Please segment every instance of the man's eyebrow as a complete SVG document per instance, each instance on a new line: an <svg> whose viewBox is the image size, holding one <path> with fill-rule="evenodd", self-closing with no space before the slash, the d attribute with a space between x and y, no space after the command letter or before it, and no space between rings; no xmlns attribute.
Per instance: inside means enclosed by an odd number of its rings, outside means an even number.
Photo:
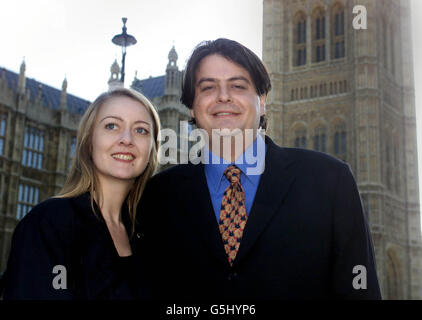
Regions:
<svg viewBox="0 0 422 320"><path fill-rule="evenodd" d="M201 83L206 82L216 82L216 79L214 78L202 78L197 82L196 86L199 86Z"/></svg>
<svg viewBox="0 0 422 320"><path fill-rule="evenodd" d="M235 76L228 79L228 81L237 81L239 80L247 82L249 85L250 83L250 82L246 77L242 76L238 75L240 76ZM201 78L196 85L197 86L204 82L216 82L218 81L214 78Z"/></svg>
<svg viewBox="0 0 422 320"><path fill-rule="evenodd" d="M100 123L104 120L108 118L112 118L122 121L124 120L120 117L116 116L107 116L103 118L100 122ZM151 125L147 122L143 120L138 120L134 122L135 124L138 123L143 123L148 125L149 126Z"/></svg>
<svg viewBox="0 0 422 320"><path fill-rule="evenodd" d="M237 81L239 80L247 82L249 85L250 83L250 82L246 77L242 76L234 76L236 77L232 77L227 80L230 81Z"/></svg>

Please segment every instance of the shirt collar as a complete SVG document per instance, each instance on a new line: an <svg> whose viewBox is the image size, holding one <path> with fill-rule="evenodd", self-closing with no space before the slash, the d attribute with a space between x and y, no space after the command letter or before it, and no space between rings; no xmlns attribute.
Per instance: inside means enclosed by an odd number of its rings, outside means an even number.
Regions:
<svg viewBox="0 0 422 320"><path fill-rule="evenodd" d="M225 179L224 172L228 166L234 164L240 169L242 173L241 177L246 177L250 183L257 187L260 179L260 174L248 174L248 168L255 168L262 174L265 163L265 155L267 147L266 148L265 142L262 136L258 134L252 145L233 162L235 163L231 163L221 158L208 149L206 145L204 148L204 154L209 157L209 161L205 165L205 170L210 183L216 190L218 190L223 179ZM252 154L256 154L256 163L251 164L247 163L245 158L249 155L254 155ZM262 143L265 147L265 152L258 153L257 151L258 143Z"/></svg>

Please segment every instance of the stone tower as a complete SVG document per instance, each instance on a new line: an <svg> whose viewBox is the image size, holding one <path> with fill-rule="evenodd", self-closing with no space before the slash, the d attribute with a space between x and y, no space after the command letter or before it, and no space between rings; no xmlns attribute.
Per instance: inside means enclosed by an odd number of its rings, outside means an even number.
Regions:
<svg viewBox="0 0 422 320"><path fill-rule="evenodd" d="M181 148L182 142L192 127L188 122L190 118L189 111L180 101L181 91L181 83L183 71L179 70L177 63L178 55L173 44L168 56L168 61L165 75L156 77L151 77L141 80L135 77L132 83L131 88L140 92L146 96L152 103L155 107L160 117L162 132L163 136L166 136L166 130L169 129L178 134L174 137L177 141L177 147L170 141L162 142L162 149L168 150L164 154L159 156L168 159L163 162L170 162L160 167L161 170L179 162L181 158L186 156L186 150Z"/></svg>
<svg viewBox="0 0 422 320"><path fill-rule="evenodd" d="M108 81L109 89L109 91L113 91L111 90L119 88L123 87L123 84L120 78L120 74L121 70L119 65L117 62L117 60L115 60L111 66L110 69L110 77Z"/></svg>
<svg viewBox="0 0 422 320"><path fill-rule="evenodd" d="M189 119L188 109L180 102L181 90L182 71L178 69L177 62L178 56L174 46L173 45L168 55L168 63L166 68L165 81L164 94L156 105L160 118L163 129L169 129L174 130L177 134L178 144L177 148L171 147L169 149L169 153L165 155L169 159L175 159L170 161L170 164L162 167L161 169L164 169L173 164L177 164L181 154L180 145L181 120L185 125Z"/></svg>
<svg viewBox="0 0 422 320"><path fill-rule="evenodd" d="M331 154L349 163L356 178L370 226L376 254L378 273L383 299L422 299L422 253L419 200L414 88L410 12L410 1L374 0L264 0L263 21L263 59L270 72L273 89L267 101L267 113L269 120L268 134L281 146L313 149ZM354 30L353 23L355 16L352 9L357 5L363 5L367 12L367 29Z"/></svg>
<svg viewBox="0 0 422 320"><path fill-rule="evenodd" d="M168 55L168 63L166 69L166 78L165 91L165 95L179 96L181 83L181 73L178 68L177 63L178 56L174 46L173 46Z"/></svg>

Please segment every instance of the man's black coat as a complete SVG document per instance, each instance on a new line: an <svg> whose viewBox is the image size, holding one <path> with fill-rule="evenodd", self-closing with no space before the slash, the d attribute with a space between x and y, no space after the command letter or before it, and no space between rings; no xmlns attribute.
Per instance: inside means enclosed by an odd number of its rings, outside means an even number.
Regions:
<svg viewBox="0 0 422 320"><path fill-rule="evenodd" d="M374 251L370 234L355 181L347 164L321 153L299 149L280 148L266 136L267 151L265 165L236 259L231 268L228 263L210 198L203 166L190 164L176 166L153 177L146 188L139 210L143 238L138 242L143 248L144 259L151 265L151 276L156 282L156 295L160 298L199 300L218 299L381 299L376 272Z"/></svg>

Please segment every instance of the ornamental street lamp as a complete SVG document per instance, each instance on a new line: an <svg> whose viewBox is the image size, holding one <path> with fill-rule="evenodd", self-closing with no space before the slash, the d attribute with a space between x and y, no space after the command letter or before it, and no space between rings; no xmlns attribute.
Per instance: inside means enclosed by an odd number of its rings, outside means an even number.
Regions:
<svg viewBox="0 0 422 320"><path fill-rule="evenodd" d="M112 38L112 42L116 45L122 47L122 62L121 77L121 81L124 85L125 69L125 65L126 47L133 45L137 43L137 41L134 36L127 34L126 29L127 31L126 24L127 18L122 18L123 23L122 32L121 34L116 35Z"/></svg>

